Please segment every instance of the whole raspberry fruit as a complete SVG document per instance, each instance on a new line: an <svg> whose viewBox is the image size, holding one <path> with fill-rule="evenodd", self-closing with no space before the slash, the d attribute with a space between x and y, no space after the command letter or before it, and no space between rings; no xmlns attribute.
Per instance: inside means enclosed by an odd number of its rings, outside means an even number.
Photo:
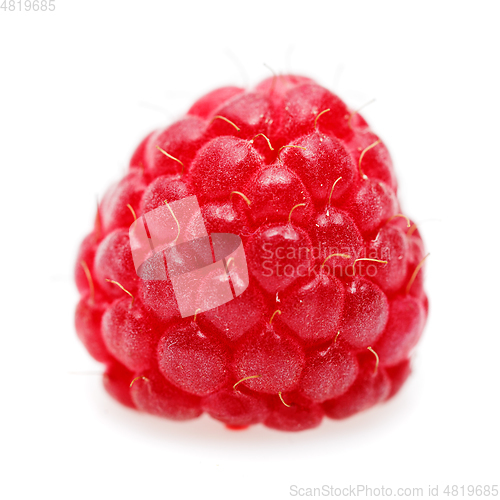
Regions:
<svg viewBox="0 0 500 500"><path fill-rule="evenodd" d="M410 357L427 320L428 304L423 288L424 247L418 229L400 212L395 175L388 150L358 113L352 111L335 95L306 77L282 76L263 81L252 92L234 87L219 88L198 100L181 120L146 137L132 156L128 174L106 193L99 208L94 229L81 243L76 268L76 282L81 298L76 310L76 332L92 356L107 366L103 381L110 395L127 406L172 419L193 419L205 412L234 429L258 423L281 430L298 431L318 426L324 415L340 420L394 396L410 373ZM135 219L168 203L196 195L208 233L234 233L242 238L249 271L249 287L240 295L216 308L188 317L181 317L171 281L139 278L134 267L128 231Z"/></svg>

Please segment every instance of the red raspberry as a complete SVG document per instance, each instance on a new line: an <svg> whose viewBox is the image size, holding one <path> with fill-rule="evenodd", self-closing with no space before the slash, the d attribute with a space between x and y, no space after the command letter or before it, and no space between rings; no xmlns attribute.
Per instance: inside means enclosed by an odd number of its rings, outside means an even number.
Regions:
<svg viewBox="0 0 500 500"><path fill-rule="evenodd" d="M309 79L295 75L267 79L250 92L232 86L218 89L199 99L179 122L146 136L133 155L128 174L107 192L99 207L94 230L82 241L74 276L81 298L76 310L76 332L92 356L107 365L103 383L113 398L130 407L175 420L193 419L205 412L234 429L260 423L279 430L298 431L318 426L324 415L336 419L348 417L395 395L410 373L410 357L426 322L428 303L423 287L424 246L416 226L400 213L394 171L388 151L358 113L353 113L338 97ZM139 279L134 267L128 231L135 219L164 205L193 195L197 197L208 233L232 233L242 237L249 273L249 286L241 295L221 306L182 319L172 282L150 280L155 264L147 261ZM197 222L193 218L184 229L187 235L196 235ZM210 290L204 282L196 293L204 297Z"/></svg>

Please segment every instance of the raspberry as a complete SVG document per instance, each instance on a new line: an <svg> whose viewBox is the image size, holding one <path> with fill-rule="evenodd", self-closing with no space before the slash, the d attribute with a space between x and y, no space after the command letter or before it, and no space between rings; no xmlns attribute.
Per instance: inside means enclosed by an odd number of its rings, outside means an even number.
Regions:
<svg viewBox="0 0 500 500"><path fill-rule="evenodd" d="M233 362L233 369L236 379L241 379L243 384L253 391L274 394L296 387L305 364L305 356L303 348L299 340L285 331L281 331L269 323L266 323L254 332L249 333L236 345Z"/></svg>
<svg viewBox="0 0 500 500"><path fill-rule="evenodd" d="M258 424L285 431L301 431L318 426L324 417L343 419L395 396L409 376L412 352L422 334L429 308L423 285L424 246L418 230L400 211L395 173L388 150L358 113L354 113L335 95L306 77L290 75L266 79L250 91L235 87L222 87L197 100L182 119L145 137L133 154L127 174L106 193L98 209L94 230L82 241L75 269L75 282L81 296L74 315L77 334L93 358L105 364L104 385L111 396L126 406L174 420L195 419L204 412L234 430ZM232 300L189 317L182 317L173 280L153 280L167 258L175 258L179 270L191 265L175 248L145 261L137 276L128 231L134 220L163 206L195 195L208 233L230 233L241 237L248 268L248 281L225 260L234 292L244 290ZM178 239L192 241L192 262L206 262L208 249L200 234L200 218L190 217L178 225ZM201 280L189 294L202 303L226 277L213 268L209 280ZM226 249L215 247L223 241L214 236L211 257L215 262Z"/></svg>
<svg viewBox="0 0 500 500"><path fill-rule="evenodd" d="M382 333L386 326L388 318L388 299L381 289L371 281L367 279L355 276L352 281L346 284L346 294L344 308L343 322L341 327L343 334L343 339L355 348L361 349L370 346Z"/></svg>
<svg viewBox="0 0 500 500"><path fill-rule="evenodd" d="M348 346L343 346L340 340L330 344L324 348L314 349L309 352L307 358L307 363L303 371L299 389L301 393L312 401L321 402L336 398L344 393L354 382L358 374L359 368L357 358L350 350Z"/></svg>
<svg viewBox="0 0 500 500"><path fill-rule="evenodd" d="M149 314L142 305L138 304L134 307L130 307L131 302L129 298L116 299L106 310L101 321L101 331L103 340L110 354L127 368L133 371L139 371L149 369L153 360L161 326L157 324L155 317Z"/></svg>
<svg viewBox="0 0 500 500"><path fill-rule="evenodd" d="M328 255L334 254L328 261L328 266L337 267L344 267L351 266L355 263L356 257L362 253L364 245L363 237L350 216L346 212L336 208L329 207L318 214L311 229L316 238L319 248L328 249L332 250Z"/></svg>
<svg viewBox="0 0 500 500"><path fill-rule="evenodd" d="M231 388L226 388L215 392L205 398L203 402L203 409L214 418L223 422L228 426L232 428L239 428L262 422L265 420L269 413L269 406L265 398L259 397L234 390Z"/></svg>
<svg viewBox="0 0 500 500"><path fill-rule="evenodd" d="M302 210L298 210L294 215L294 222L303 224L313 216L314 211L310 196L305 187L298 176L291 170L278 165L275 165L258 171L254 177L250 182L249 188L250 192L254 193L252 197L252 209L250 212L250 216L255 225L261 225L270 220L284 220L289 214L290 208L296 204L301 203L305 204Z"/></svg>
<svg viewBox="0 0 500 500"><path fill-rule="evenodd" d="M118 228L107 235L98 247L94 259L94 277L97 283L104 292L111 297L119 298L123 296L121 290L108 280L110 276L131 292L134 293L137 288L138 282L138 278L133 266L132 254L130 247L128 231L123 228Z"/></svg>
<svg viewBox="0 0 500 500"><path fill-rule="evenodd" d="M78 337L92 356L98 361L105 363L113 359L106 346L101 335L101 323L103 314L109 304L100 301L96 303L87 296L85 296L79 302L76 308L75 321L75 326Z"/></svg>
<svg viewBox="0 0 500 500"><path fill-rule="evenodd" d="M247 239L246 250L250 271L256 278L263 289L271 294L281 291L299 278L299 273L304 274L309 268L312 261L311 257L313 249L308 233L299 227L295 227L290 224L281 223L261 227Z"/></svg>
<svg viewBox="0 0 500 500"><path fill-rule="evenodd" d="M157 357L159 369L166 379L179 388L189 393L204 396L215 392L224 385L228 378L230 356L228 347L214 336L202 331L194 321L183 326L179 324L173 325L164 335L158 344Z"/></svg>
<svg viewBox="0 0 500 500"><path fill-rule="evenodd" d="M338 278L323 274L319 274L313 280L303 283L298 287L290 287L288 292L282 301L283 311L281 317L282 321L299 337L307 341L317 342L331 338L332 331L336 330L342 317L344 298L344 286Z"/></svg>
<svg viewBox="0 0 500 500"><path fill-rule="evenodd" d="M188 393L177 388L168 382L163 375L156 370L142 372L141 375L131 380L129 375L126 379L131 381L128 384L127 391L129 392L133 407L146 412L159 416L175 420L187 420L195 418L201 415L201 401L199 397Z"/></svg>
<svg viewBox="0 0 500 500"><path fill-rule="evenodd" d="M301 137L293 142L294 148L286 148L282 154L282 162L296 172L303 181L315 202L326 204L330 189L335 180L342 176L342 182L338 184L332 194L332 200L338 200L349 188L356 172L354 162L342 142L335 137L323 136L318 131Z"/></svg>
<svg viewBox="0 0 500 500"><path fill-rule="evenodd" d="M190 178L194 188L194 192L200 195L201 200L205 201L213 199L227 199L228 194L244 185L252 173L263 165L262 158L248 141L226 136L219 136L210 141L201 148L193 162Z"/></svg>
<svg viewBox="0 0 500 500"><path fill-rule="evenodd" d="M391 389L391 380L386 369L374 369L374 362L364 353L358 356L358 360L360 364L360 371L354 383L340 396L335 399L328 400L323 405L327 416L334 419L342 419L369 408L382 401L389 396Z"/></svg>
<svg viewBox="0 0 500 500"><path fill-rule="evenodd" d="M309 401L294 395L292 404L285 403L285 399L270 402L272 410L264 422L265 425L271 428L286 431L298 431L305 430L316 427L320 424L324 414L324 410L320 404Z"/></svg>

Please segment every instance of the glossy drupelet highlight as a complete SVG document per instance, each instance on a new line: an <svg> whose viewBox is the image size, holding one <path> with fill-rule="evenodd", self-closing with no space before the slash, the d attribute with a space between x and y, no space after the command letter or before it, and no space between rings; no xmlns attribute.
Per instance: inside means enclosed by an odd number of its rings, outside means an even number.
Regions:
<svg viewBox="0 0 500 500"><path fill-rule="evenodd" d="M410 373L410 356L421 335L429 309L423 286L424 247L417 228L401 212L397 197L397 184L389 153L358 112L354 113L335 95L306 77L281 76L265 80L250 92L233 86L216 90L199 99L179 121L146 137L133 154L128 174L108 191L100 204L93 231L82 242L76 265L76 283L81 296L75 319L77 334L94 359L106 364L104 384L108 392L124 405L174 420L194 419L204 412L235 430L259 423L284 431L300 431L318 426L324 416L341 420L396 395ZM141 281L134 270L127 232L134 219L169 202L197 195L208 232L235 233L243 240L250 276L249 288L237 298L217 308L182 320L170 281Z"/></svg>

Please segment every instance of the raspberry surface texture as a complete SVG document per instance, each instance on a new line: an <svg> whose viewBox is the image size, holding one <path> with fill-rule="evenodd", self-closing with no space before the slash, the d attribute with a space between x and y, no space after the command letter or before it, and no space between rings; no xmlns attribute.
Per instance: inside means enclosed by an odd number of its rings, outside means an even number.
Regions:
<svg viewBox="0 0 500 500"><path fill-rule="evenodd" d="M81 243L74 272L80 297L75 316L76 333L93 358L105 364L104 385L111 396L128 407L174 420L194 419L205 413L234 430L258 424L285 431L300 431L318 426L324 417L341 420L394 397L409 376L411 357L428 317L428 301L423 287L424 247L418 228L400 211L394 170L388 150L363 119L326 88L305 77L289 75L269 78L250 91L235 87L220 88L199 99L179 121L147 136L134 151L127 174L107 191L99 205L93 230ZM139 279L134 266L128 232L135 219L165 204L196 195L208 233L231 233L241 237L248 267L249 285L242 294L222 305L190 317L181 317L171 281Z"/></svg>

